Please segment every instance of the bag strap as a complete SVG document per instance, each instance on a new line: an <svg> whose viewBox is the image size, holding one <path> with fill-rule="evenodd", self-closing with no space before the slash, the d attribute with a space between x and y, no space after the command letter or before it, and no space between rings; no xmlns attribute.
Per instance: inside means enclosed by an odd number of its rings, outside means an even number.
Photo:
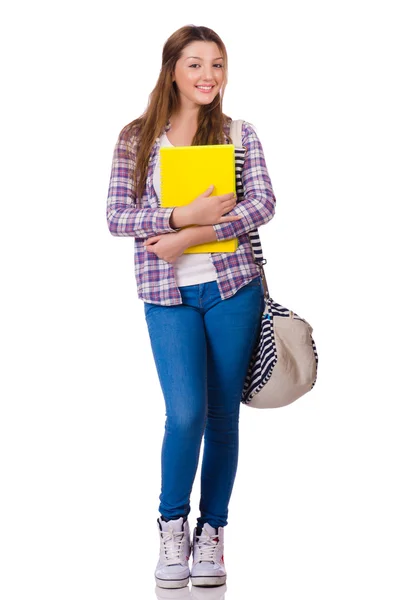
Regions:
<svg viewBox="0 0 397 600"><path fill-rule="evenodd" d="M263 265L267 263L267 260L263 258L263 257L260 245L260 240L259 233L257 229L253 230L255 231L250 231L249 234L252 256L255 264L259 267L261 274L264 290L265 297L266 299L270 298L269 292L264 269ZM243 120L232 120L230 126L230 130L229 134L236 148L242 148L242 128ZM256 259L253 247L252 238L254 238L256 248L259 244L260 251L257 250L257 255L258 253L260 258Z"/></svg>
<svg viewBox="0 0 397 600"><path fill-rule="evenodd" d="M233 141L233 144L237 147L242 147L242 125L243 121L241 120L232 120L230 126L230 132L229 134Z"/></svg>

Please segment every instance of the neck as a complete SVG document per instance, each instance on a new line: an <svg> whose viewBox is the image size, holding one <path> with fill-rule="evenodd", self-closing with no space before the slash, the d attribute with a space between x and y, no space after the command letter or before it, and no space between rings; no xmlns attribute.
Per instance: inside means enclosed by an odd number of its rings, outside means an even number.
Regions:
<svg viewBox="0 0 397 600"><path fill-rule="evenodd" d="M198 116L199 110L196 106L191 108L186 108L180 109L172 115L170 119L171 125L179 124L189 128L197 127L198 121Z"/></svg>

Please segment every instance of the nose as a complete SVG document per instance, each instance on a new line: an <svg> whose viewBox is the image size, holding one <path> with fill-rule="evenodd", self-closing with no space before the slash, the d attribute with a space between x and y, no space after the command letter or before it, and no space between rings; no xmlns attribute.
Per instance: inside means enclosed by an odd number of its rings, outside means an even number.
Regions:
<svg viewBox="0 0 397 600"><path fill-rule="evenodd" d="M203 78L204 80L213 81L212 66L207 65L207 66L204 67L203 74Z"/></svg>

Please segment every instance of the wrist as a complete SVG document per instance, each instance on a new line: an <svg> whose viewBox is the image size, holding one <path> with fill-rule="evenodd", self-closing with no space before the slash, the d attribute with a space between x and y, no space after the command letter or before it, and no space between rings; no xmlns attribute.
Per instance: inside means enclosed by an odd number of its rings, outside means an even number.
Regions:
<svg viewBox="0 0 397 600"><path fill-rule="evenodd" d="M197 245L210 242L217 241L216 233L212 225L206 225L202 226L198 225L193 225L188 227L187 227L180 231L182 242L184 249Z"/></svg>
<svg viewBox="0 0 397 600"><path fill-rule="evenodd" d="M178 232L178 234L181 240L182 245L184 250L188 248L192 245L194 245L194 232L193 230L197 228L191 224L190 226L186 226Z"/></svg>
<svg viewBox="0 0 397 600"><path fill-rule="evenodd" d="M171 227L175 228L180 228L192 225L192 220L191 211L189 205L175 207L171 215L170 221Z"/></svg>

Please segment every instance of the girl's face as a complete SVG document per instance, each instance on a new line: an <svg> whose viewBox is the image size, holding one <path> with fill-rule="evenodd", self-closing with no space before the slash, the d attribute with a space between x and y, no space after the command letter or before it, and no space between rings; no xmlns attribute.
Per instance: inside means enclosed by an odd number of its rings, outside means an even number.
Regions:
<svg viewBox="0 0 397 600"><path fill-rule="evenodd" d="M194 108L198 105L210 104L219 92L224 80L224 60L215 42L211 42L197 41L190 44L184 48L182 55L176 63L173 75L173 81L175 81L178 89L182 108Z"/></svg>

